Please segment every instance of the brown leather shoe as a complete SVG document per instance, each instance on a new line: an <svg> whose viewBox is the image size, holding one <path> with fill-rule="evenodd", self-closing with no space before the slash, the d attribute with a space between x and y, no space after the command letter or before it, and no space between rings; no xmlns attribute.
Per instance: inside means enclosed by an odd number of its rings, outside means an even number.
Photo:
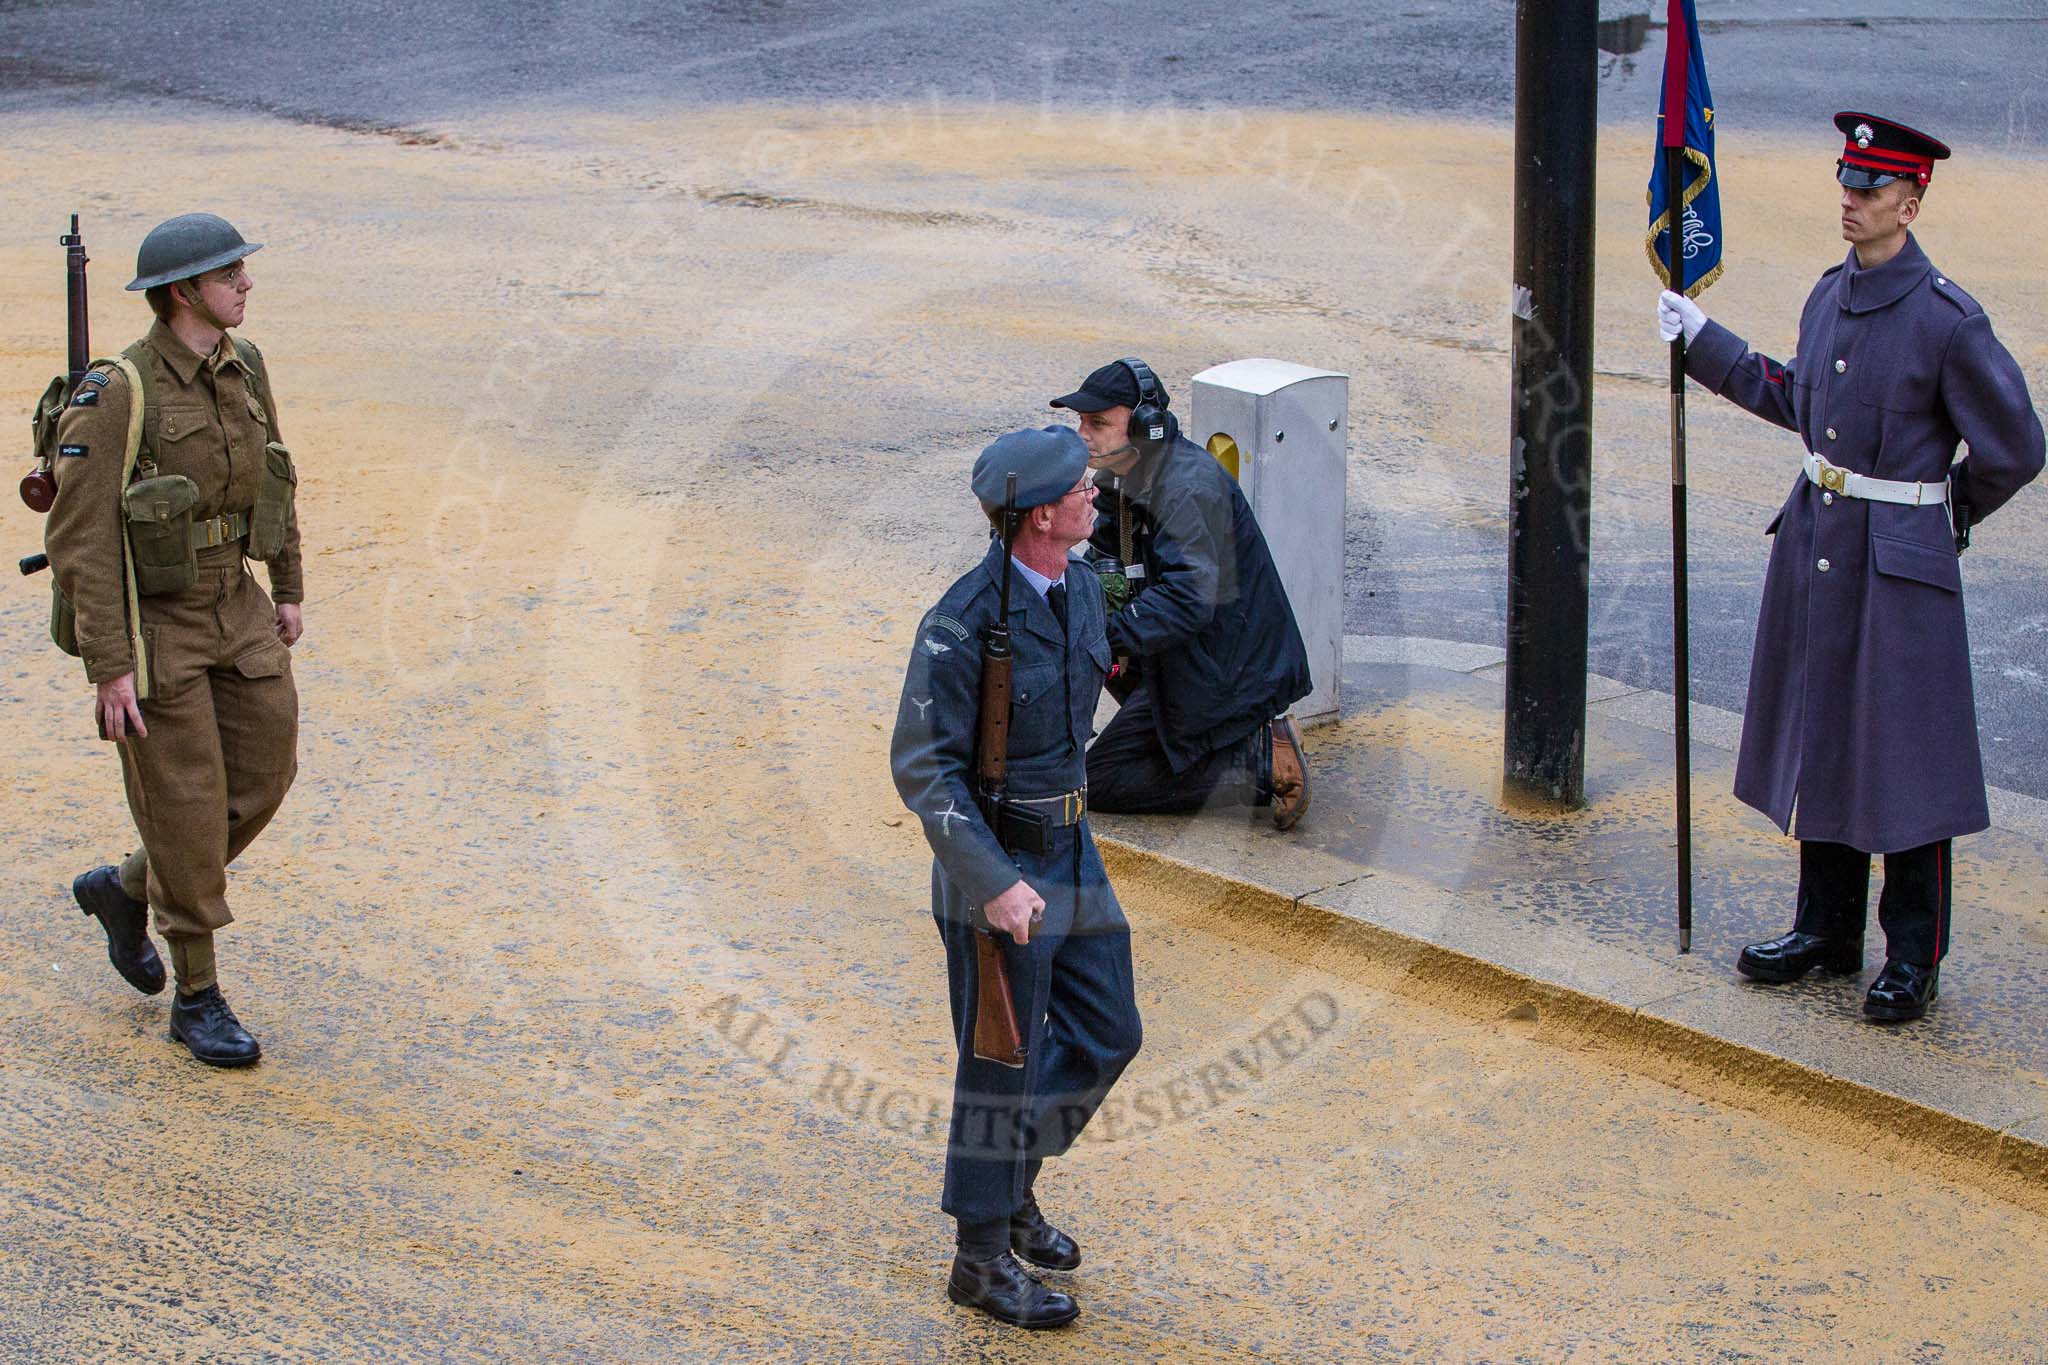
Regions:
<svg viewBox="0 0 2048 1365"><path fill-rule="evenodd" d="M1279 830L1291 829L1308 810L1310 802L1310 785L1305 753L1298 731L1291 717L1284 716L1270 723L1270 761L1273 821Z"/></svg>

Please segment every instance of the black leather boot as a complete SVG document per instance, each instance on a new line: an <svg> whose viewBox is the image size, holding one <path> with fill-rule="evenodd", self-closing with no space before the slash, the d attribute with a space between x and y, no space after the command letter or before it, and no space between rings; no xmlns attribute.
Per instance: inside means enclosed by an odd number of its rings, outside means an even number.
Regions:
<svg viewBox="0 0 2048 1365"><path fill-rule="evenodd" d="M1860 938L1853 940L1835 940L1816 935L1794 931L1770 940L1746 946L1739 955L1736 969L1744 976L1766 983L1795 982L1816 967L1826 973L1846 973L1858 971L1862 965L1862 942Z"/></svg>
<svg viewBox="0 0 2048 1365"><path fill-rule="evenodd" d="M195 1058L209 1065L220 1067L237 1067L253 1064L262 1056L259 1044L239 1023L217 986L210 986L193 995L176 994L170 1015L169 1036L187 1047Z"/></svg>
<svg viewBox="0 0 2048 1365"><path fill-rule="evenodd" d="M76 877L72 887L74 897L84 913L98 919L107 935L109 960L122 977L139 992L152 995L162 991L166 983L165 968L148 933L148 903L129 898L122 887L116 867L103 866Z"/></svg>
<svg viewBox="0 0 2048 1365"><path fill-rule="evenodd" d="M1883 970L1868 990L1863 1008L1866 1016L1874 1020L1889 1022L1907 1021L1922 1018L1938 996L1938 966L1925 966L1897 960L1888 960Z"/></svg>
<svg viewBox="0 0 2048 1365"><path fill-rule="evenodd" d="M1013 1255L1006 1252L989 1261L972 1261L956 1256L948 1282L948 1296L954 1303L975 1307L1008 1324L1028 1329L1056 1328L1072 1322L1080 1311L1072 1296L1047 1288L1021 1266Z"/></svg>
<svg viewBox="0 0 2048 1365"><path fill-rule="evenodd" d="M1081 1265L1081 1254L1074 1240L1047 1222L1033 1197L1027 1196L1024 1205L1011 1215L1009 1226L1010 1247L1025 1262L1046 1270L1070 1271Z"/></svg>

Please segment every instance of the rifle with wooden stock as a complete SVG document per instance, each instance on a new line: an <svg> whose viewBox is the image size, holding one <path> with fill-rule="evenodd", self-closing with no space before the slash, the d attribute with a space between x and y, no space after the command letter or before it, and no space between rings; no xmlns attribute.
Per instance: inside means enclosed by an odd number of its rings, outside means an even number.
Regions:
<svg viewBox="0 0 2048 1365"><path fill-rule="evenodd" d="M35 467L20 481L19 490L24 504L39 514L49 513L57 494L54 473L54 431L63 409L87 371L91 360L87 298L87 257L80 232L78 215L72 214L69 232L58 239L66 251L67 303L67 370L61 381L53 380L38 408L36 425L38 440ZM48 568L47 557L39 552L20 559L18 568L25 576Z"/></svg>
<svg viewBox="0 0 2048 1365"><path fill-rule="evenodd" d="M1017 475L1013 472L1007 476L1002 530L1003 570L998 621L981 632L982 666L977 738L977 769L980 805L991 829L1002 835L1001 813L1007 784L1007 750L1011 711L1013 649L1008 621L1013 543L1017 526L1016 503ZM1002 948L994 929L982 922L975 928L977 995L972 1044L974 1057L1015 1068L1023 1066L1026 1054Z"/></svg>

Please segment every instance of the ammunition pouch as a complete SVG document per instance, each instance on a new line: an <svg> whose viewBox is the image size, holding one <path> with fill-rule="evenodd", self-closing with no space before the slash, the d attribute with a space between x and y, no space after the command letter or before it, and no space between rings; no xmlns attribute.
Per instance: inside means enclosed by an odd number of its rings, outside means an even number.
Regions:
<svg viewBox="0 0 2048 1365"><path fill-rule="evenodd" d="M1050 852L1052 822L1046 812L1007 801L997 803L996 818L994 823L997 839L1007 852L1042 855Z"/></svg>
<svg viewBox="0 0 2048 1365"><path fill-rule="evenodd" d="M53 644L63 652L74 657L81 656L77 637L75 612L69 600L53 580L49 630Z"/></svg>
<svg viewBox="0 0 2048 1365"><path fill-rule="evenodd" d="M296 471L288 450L281 443L271 442L266 445L265 467L250 520L247 554L249 558L266 563L276 558L283 550L295 508Z"/></svg>
<svg viewBox="0 0 2048 1365"><path fill-rule="evenodd" d="M1037 798L1004 798L997 800L991 824L1000 844L1009 852L1042 855L1052 852L1052 830L1078 825L1086 813L1086 785L1074 790Z"/></svg>
<svg viewBox="0 0 2048 1365"><path fill-rule="evenodd" d="M121 499L138 595L149 596L177 592L192 587L197 582L197 561L194 540L194 509L198 496L197 484L184 475L161 475L137 481L126 488Z"/></svg>

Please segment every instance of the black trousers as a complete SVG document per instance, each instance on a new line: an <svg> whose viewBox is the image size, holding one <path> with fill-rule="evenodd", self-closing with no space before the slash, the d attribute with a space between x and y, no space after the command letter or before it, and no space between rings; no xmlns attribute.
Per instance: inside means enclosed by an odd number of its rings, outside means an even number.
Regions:
<svg viewBox="0 0 2048 1365"><path fill-rule="evenodd" d="M1173 770L1157 734L1154 705L1149 687L1142 683L1125 697L1119 710L1089 748L1086 757L1089 809L1109 813L1192 813L1213 805L1253 806L1271 804L1268 728L1262 725L1242 739L1207 753L1178 774Z"/></svg>
<svg viewBox="0 0 2048 1365"><path fill-rule="evenodd" d="M1952 883L1952 841L1945 840L1885 855L1885 878L1878 915L1887 940L1887 958L1926 966L1938 964L1948 950ZM1870 854L1842 844L1801 840L1796 931L1834 939L1861 940L1866 926Z"/></svg>

